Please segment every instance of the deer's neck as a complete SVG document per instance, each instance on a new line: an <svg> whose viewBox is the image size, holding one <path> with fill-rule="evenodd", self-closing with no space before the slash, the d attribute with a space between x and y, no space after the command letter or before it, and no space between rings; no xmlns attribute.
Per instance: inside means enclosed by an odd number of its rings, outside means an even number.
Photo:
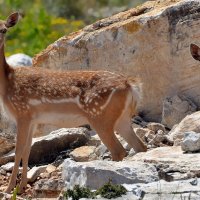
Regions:
<svg viewBox="0 0 200 200"><path fill-rule="evenodd" d="M4 51L4 46L3 44L0 48L0 95L4 95L6 90L5 91L6 87L7 78L9 71L9 66L6 61Z"/></svg>

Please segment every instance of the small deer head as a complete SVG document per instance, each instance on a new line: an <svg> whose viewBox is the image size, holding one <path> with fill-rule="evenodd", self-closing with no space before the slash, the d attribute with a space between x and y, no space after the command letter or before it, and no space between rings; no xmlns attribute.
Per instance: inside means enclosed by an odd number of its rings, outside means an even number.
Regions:
<svg viewBox="0 0 200 200"><path fill-rule="evenodd" d="M190 45L190 50L192 57L196 60L200 61L200 49L197 45L193 44Z"/></svg>
<svg viewBox="0 0 200 200"><path fill-rule="evenodd" d="M20 14L18 12L14 12L16 13L13 13L10 15L8 17L5 21L0 21L0 47L2 46L4 42L4 38L6 33L8 29L9 28L14 26L15 25L16 25L20 18Z"/></svg>

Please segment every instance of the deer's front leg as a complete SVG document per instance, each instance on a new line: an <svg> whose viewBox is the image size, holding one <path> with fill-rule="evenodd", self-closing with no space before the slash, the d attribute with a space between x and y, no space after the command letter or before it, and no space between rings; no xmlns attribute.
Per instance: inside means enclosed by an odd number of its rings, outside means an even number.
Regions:
<svg viewBox="0 0 200 200"><path fill-rule="evenodd" d="M22 117L17 123L17 137L15 151L15 162L14 167L12 171L12 173L8 186L6 190L7 193L10 193L15 186L16 184L16 180L19 168L20 162L25 151L26 153L27 149L27 144L26 146L29 130L29 121L28 123L27 118L25 119L26 118L22 119ZM22 176L24 177L23 173Z"/></svg>
<svg viewBox="0 0 200 200"><path fill-rule="evenodd" d="M33 130L33 126L31 126L27 133L28 133L26 143L25 149L23 153L22 160L23 171L22 172L22 176L19 189L19 193L23 193L27 185L27 177L28 163L31 147L32 140Z"/></svg>

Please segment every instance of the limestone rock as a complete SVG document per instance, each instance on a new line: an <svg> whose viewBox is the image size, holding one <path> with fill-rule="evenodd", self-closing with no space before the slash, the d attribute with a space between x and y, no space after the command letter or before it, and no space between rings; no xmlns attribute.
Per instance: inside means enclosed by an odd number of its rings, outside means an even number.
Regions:
<svg viewBox="0 0 200 200"><path fill-rule="evenodd" d="M168 137L162 130L158 130L156 134L153 138L154 139L149 140L148 144L153 145L157 147L166 146L168 145L171 146L173 145L173 141L171 141Z"/></svg>
<svg viewBox="0 0 200 200"><path fill-rule="evenodd" d="M12 121L11 120L3 107L2 103L0 103L0 129L3 133L7 134L12 137L15 137L17 132L16 124Z"/></svg>
<svg viewBox="0 0 200 200"><path fill-rule="evenodd" d="M55 179L42 179L37 182L34 187L35 192L35 196L38 198L54 198L58 197L61 191L63 190L64 186L64 182L59 178Z"/></svg>
<svg viewBox="0 0 200 200"><path fill-rule="evenodd" d="M12 55L11 56L7 58L7 60L8 64L14 67L19 66L32 66L32 58L30 56L20 53Z"/></svg>
<svg viewBox="0 0 200 200"><path fill-rule="evenodd" d="M13 149L14 149L15 145L15 137L13 135L6 133L2 132L1 134L0 132L0 157L7 153Z"/></svg>
<svg viewBox="0 0 200 200"><path fill-rule="evenodd" d="M190 132L186 132L184 136L184 140L182 141L181 146L182 150L188 152L192 152L199 151L200 149L200 133L196 133L192 131Z"/></svg>
<svg viewBox="0 0 200 200"><path fill-rule="evenodd" d="M148 123L142 118L141 117L137 115L138 116L133 117L132 122L132 127L135 128L142 128L143 126L143 128L147 126Z"/></svg>
<svg viewBox="0 0 200 200"><path fill-rule="evenodd" d="M152 130L150 130L147 128L135 128L134 130L136 134L143 142L147 143L149 140L154 138L155 134Z"/></svg>
<svg viewBox="0 0 200 200"><path fill-rule="evenodd" d="M190 114L191 114L197 110L197 106L188 98L182 95L176 95L170 98L166 98L163 103L162 122L164 124L169 128L171 128L176 124L177 124L185 117Z"/></svg>
<svg viewBox="0 0 200 200"><path fill-rule="evenodd" d="M101 140L97 134L96 134L92 136L91 137L87 144L89 146L97 146L101 145L102 141L101 143Z"/></svg>
<svg viewBox="0 0 200 200"><path fill-rule="evenodd" d="M8 163L9 162L14 162L15 152L13 149L12 151L11 151L8 153L2 156L0 156L0 166Z"/></svg>
<svg viewBox="0 0 200 200"><path fill-rule="evenodd" d="M180 145L180 144L184 137L184 133L186 132L193 131L198 133L199 131L200 133L200 125L199 127L200 121L200 111L199 111L187 116L174 128L169 132L169 137L174 141L175 145Z"/></svg>
<svg viewBox="0 0 200 200"><path fill-rule="evenodd" d="M27 174L28 182L32 183L33 182L38 178L40 174L44 172L47 167L48 166L40 166L38 167L34 167L30 170L29 170Z"/></svg>
<svg viewBox="0 0 200 200"><path fill-rule="evenodd" d="M56 169L57 169L54 165L51 164L47 165L46 170L47 173L51 174L51 173L56 171Z"/></svg>
<svg viewBox="0 0 200 200"><path fill-rule="evenodd" d="M136 161L141 162L150 163L154 163L158 171L159 175L159 177L167 181L180 180L185 179L192 178L197 176L198 178L200 171L200 153L190 154L186 154L182 151L180 146L174 146L170 147L160 147L149 151L144 153L137 153L135 156L131 157L127 157L126 160Z"/></svg>
<svg viewBox="0 0 200 200"><path fill-rule="evenodd" d="M97 155L95 153L95 149L97 149L93 146L84 146L77 148L73 150L70 154L70 155L75 161L80 162L84 162L88 161L95 160L97 159Z"/></svg>
<svg viewBox="0 0 200 200"><path fill-rule="evenodd" d="M89 131L85 128L73 128L67 129L63 128L55 131L50 134L49 135L33 139L31 150L29 161L29 164L35 164L44 163L48 162L53 161L60 152L65 150L70 149L84 145L88 142L89 138L87 131Z"/></svg>
<svg viewBox="0 0 200 200"><path fill-rule="evenodd" d="M45 50L34 58L33 63L34 66L44 67L52 69L63 70L108 70L123 73L133 77L138 76L143 84L143 96L139 111L148 121L159 121L162 113L162 103L165 98L172 96L178 93L190 97L194 103L200 106L199 96L200 92L199 88L200 82L199 76L200 72L199 62L195 61L190 54L189 49L190 42L199 44L200 6L200 0L168 0L166 1L151 1L141 6L129 10L99 21L86 27L79 31L68 36L64 36L52 44Z"/></svg>
<svg viewBox="0 0 200 200"><path fill-rule="evenodd" d="M135 192L140 191L140 194L143 194L143 197L139 195L137 195L138 199L140 198L144 200L153 200L158 199L167 200L172 199L176 200L187 199L195 199L197 200L200 193L199 184L195 186L191 185L191 179L187 180L177 181L171 182L167 182L163 180L159 180L159 182L155 182L146 184L142 184L132 185L133 190L132 188L133 193L138 194ZM199 180L200 182L200 179L198 179Z"/></svg>
<svg viewBox="0 0 200 200"><path fill-rule="evenodd" d="M152 122L147 124L147 128L151 130L156 133L156 132L160 130L164 132L165 132L165 126L164 125L159 123Z"/></svg>
<svg viewBox="0 0 200 200"><path fill-rule="evenodd" d="M108 150L106 146L102 143L102 144L97 147L95 151L96 155L101 159L107 159L111 160L111 154Z"/></svg>
<svg viewBox="0 0 200 200"><path fill-rule="evenodd" d="M127 194L115 199L116 200L160 200L158 199L165 200L172 200L170 199L177 200L186 199L197 200L199 199L200 191L199 184L200 186L200 179L197 179L197 185L192 185L191 182L194 179L191 179L187 180L177 181L171 182L167 182L163 180L160 180L156 182L144 184L123 184L124 187L128 190ZM105 200L105 198L103 198L99 197L98 200ZM83 198L82 198L81 200L87 200ZM86 199L89 200L93 200L91 199Z"/></svg>
<svg viewBox="0 0 200 200"><path fill-rule="evenodd" d="M141 162L132 162L126 161L122 162L106 161L101 161L95 160L97 161L83 162L75 162L69 159L66 159L63 166L63 179L67 187L72 187L77 184L88 187L92 189L96 189L100 187L111 179L114 184L121 184L125 183L129 184L136 183L146 183L158 180L158 175L156 169L152 164L148 164Z"/></svg>
<svg viewBox="0 0 200 200"><path fill-rule="evenodd" d="M6 164L1 166L1 169L5 170L7 172L11 172L14 166L14 162L10 162Z"/></svg>

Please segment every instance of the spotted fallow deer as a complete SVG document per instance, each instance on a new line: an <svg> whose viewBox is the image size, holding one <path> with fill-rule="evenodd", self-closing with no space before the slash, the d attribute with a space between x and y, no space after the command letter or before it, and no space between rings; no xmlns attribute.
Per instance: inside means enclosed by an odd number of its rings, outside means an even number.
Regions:
<svg viewBox="0 0 200 200"><path fill-rule="evenodd" d="M192 57L196 60L200 61L200 48L195 44L191 44L190 46L190 50Z"/></svg>
<svg viewBox="0 0 200 200"><path fill-rule="evenodd" d="M38 123L58 125L65 127L73 127L86 124L90 124L92 128L96 130L99 136L111 153L113 160L118 161L122 160L127 153L116 137L114 131L118 132L128 143L137 152L146 151L146 147L136 135L133 131L131 125L131 117L134 115L140 96L139 84L133 80L117 74L106 71L80 71L60 72L34 67L21 67L13 68L6 63L4 52L4 42L5 34L9 28L15 25L18 21L20 17L19 13L13 13L4 21L0 21L0 94L3 106L9 115L17 124L17 136L15 152L15 162L10 181L6 190L9 194L16 185L16 178L21 160L23 168L21 182L19 186L21 193L27 184L27 172L28 160L31 146L33 130L33 126Z"/></svg>

